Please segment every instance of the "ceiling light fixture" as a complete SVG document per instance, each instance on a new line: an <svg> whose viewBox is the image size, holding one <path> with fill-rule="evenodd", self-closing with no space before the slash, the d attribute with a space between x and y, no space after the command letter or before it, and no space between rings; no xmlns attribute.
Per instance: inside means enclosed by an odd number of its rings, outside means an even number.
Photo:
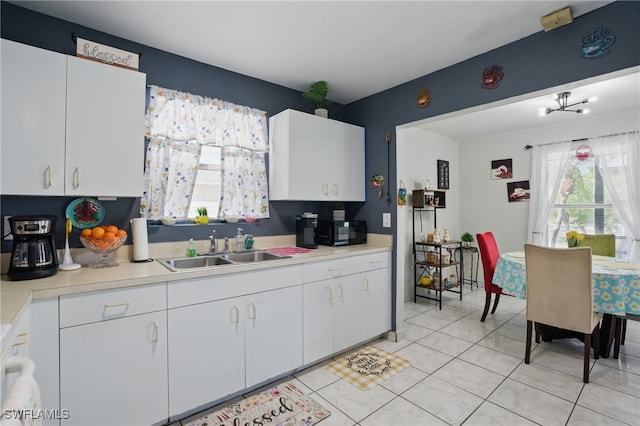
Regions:
<svg viewBox="0 0 640 426"><path fill-rule="evenodd" d="M539 108L539 115L542 116L547 115L555 111L574 112L580 114L585 114L589 113L589 109L567 109L569 108L578 105L596 101L598 97L592 97L573 103L569 104L568 101L571 92L561 92L554 95L553 98L558 104L560 106L557 108Z"/></svg>

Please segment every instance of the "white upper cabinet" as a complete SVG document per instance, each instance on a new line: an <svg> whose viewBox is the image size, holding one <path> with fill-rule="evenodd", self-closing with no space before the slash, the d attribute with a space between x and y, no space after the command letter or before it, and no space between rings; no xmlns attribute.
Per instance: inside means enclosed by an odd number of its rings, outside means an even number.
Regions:
<svg viewBox="0 0 640 426"><path fill-rule="evenodd" d="M365 149L364 128L349 124L289 109L269 118L269 141L270 145L269 168L269 199L274 200L358 201L365 201Z"/></svg>
<svg viewBox="0 0 640 426"><path fill-rule="evenodd" d="M66 164L65 191L66 195L96 195L140 197L143 193L144 157L145 74L79 58L69 56L67 64L67 97Z"/></svg>
<svg viewBox="0 0 640 426"><path fill-rule="evenodd" d="M2 194L23 195L44 195L140 196L143 191L144 141L145 74L25 45L2 39Z"/></svg>
<svg viewBox="0 0 640 426"><path fill-rule="evenodd" d="M1 176L2 194L29 195L62 195L64 190L65 122L66 80L66 56L57 53L1 39L1 100L2 104L1 121Z"/></svg>

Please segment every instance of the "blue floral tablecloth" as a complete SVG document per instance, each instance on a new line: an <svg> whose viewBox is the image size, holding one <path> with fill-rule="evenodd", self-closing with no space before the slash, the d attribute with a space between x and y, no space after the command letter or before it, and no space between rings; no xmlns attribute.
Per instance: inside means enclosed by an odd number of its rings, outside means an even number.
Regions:
<svg viewBox="0 0 640 426"><path fill-rule="evenodd" d="M608 313L614 315L625 316L626 313L640 315L640 269L630 269L603 267L594 261L592 272L594 283L593 310L597 312ZM524 255L520 253L505 253L500 256L495 269L492 283L501 287L504 293L526 299L526 272Z"/></svg>

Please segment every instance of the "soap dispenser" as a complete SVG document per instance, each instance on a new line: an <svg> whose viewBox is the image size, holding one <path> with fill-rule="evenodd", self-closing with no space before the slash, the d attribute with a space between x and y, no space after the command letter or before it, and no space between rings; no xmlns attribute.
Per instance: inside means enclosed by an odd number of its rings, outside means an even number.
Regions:
<svg viewBox="0 0 640 426"><path fill-rule="evenodd" d="M197 253L196 252L195 242L194 241L192 237L189 241L187 252L187 256L190 257L195 257Z"/></svg>
<svg viewBox="0 0 640 426"><path fill-rule="evenodd" d="M238 252L243 250L244 248L244 240L243 229L239 227L237 229L237 234L235 238L236 242L236 251Z"/></svg>

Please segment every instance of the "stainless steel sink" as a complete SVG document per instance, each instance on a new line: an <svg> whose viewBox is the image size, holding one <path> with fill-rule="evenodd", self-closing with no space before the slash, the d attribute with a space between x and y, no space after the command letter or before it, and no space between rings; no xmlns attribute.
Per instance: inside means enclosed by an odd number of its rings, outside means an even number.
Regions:
<svg viewBox="0 0 640 426"><path fill-rule="evenodd" d="M231 261L220 256L206 255L208 256L187 257L167 258L157 259L157 261L170 270L175 272L184 270L188 270L200 268L208 268L223 265L228 265L233 263Z"/></svg>
<svg viewBox="0 0 640 426"><path fill-rule="evenodd" d="M249 251L247 252L242 252L223 254L209 254L199 255L195 257L180 257L160 258L156 260L171 271L176 272L197 269L204 269L240 263L249 263L258 262L288 258L292 256L279 255L264 251Z"/></svg>
<svg viewBox="0 0 640 426"><path fill-rule="evenodd" d="M291 257L289 256L280 255L264 251L251 251L249 252L243 252L231 253L223 255L223 258L236 262L244 263L251 262L257 262L287 258Z"/></svg>

